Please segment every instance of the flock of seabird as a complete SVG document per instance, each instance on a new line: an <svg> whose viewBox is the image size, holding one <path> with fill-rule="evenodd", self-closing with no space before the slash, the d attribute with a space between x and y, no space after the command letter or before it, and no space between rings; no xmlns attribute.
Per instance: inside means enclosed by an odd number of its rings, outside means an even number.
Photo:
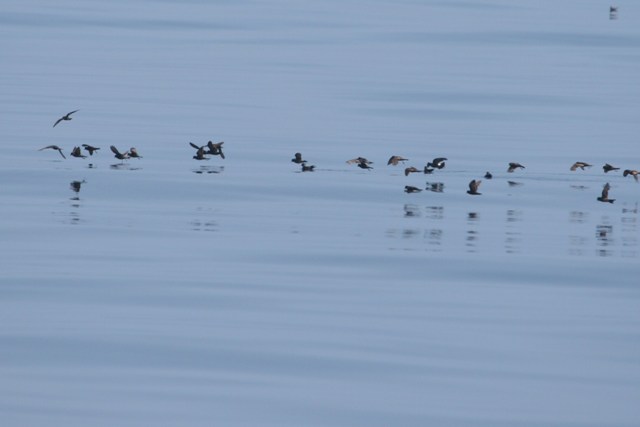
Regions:
<svg viewBox="0 0 640 427"><path fill-rule="evenodd" d="M198 151L192 158L198 160L208 160L210 156L220 156L223 160L225 156L222 149L223 142L214 143L209 140L206 145L200 146L189 141L190 146ZM413 166L405 167L404 172L405 176L414 173L432 174L437 169L443 169L448 159L444 157L437 157L426 164L422 170ZM131 147L128 151L121 152L112 144L109 149L113 152L115 158L122 161L132 158L142 158L135 147ZM373 162L363 157L358 157L346 161L346 163L367 170L373 170ZM300 164L302 172L311 172L315 171L315 165L308 165L308 163L298 151L290 161L296 164ZM596 200L607 203L614 203L615 199L609 199L610 183L605 183L601 195ZM481 195L478 189L482 181L474 178L469 183L468 195ZM387 165L396 166L409 160L403 156L394 155L389 158ZM571 171L593 167L588 162L577 161L570 167ZM517 162L509 162L507 170L508 174L520 169L525 169L525 166ZM71 115L80 110L74 110L56 120L53 127L57 126L60 122L72 120ZM82 148L91 156L101 148L82 143ZM622 176L626 177L630 175L638 182L639 170L625 169ZM82 152L80 146L75 146L69 155L79 158L87 158ZM50 149L58 151L61 156L66 159L62 149L56 145L50 145L39 149L39 151ZM409 193L415 193L423 190L414 186L406 185L404 192ZM621 169L606 163L602 168L605 173ZM484 174L484 179L492 179L493 175L488 171Z"/></svg>

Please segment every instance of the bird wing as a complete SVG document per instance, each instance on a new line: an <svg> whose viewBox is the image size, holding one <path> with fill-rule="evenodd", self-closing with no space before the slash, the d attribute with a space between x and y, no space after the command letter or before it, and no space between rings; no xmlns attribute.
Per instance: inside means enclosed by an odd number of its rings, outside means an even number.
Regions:
<svg viewBox="0 0 640 427"><path fill-rule="evenodd" d="M200 147L195 144L191 142L189 142L190 146L191 146L197 150L200 150L201 147Z"/></svg>
<svg viewBox="0 0 640 427"><path fill-rule="evenodd" d="M68 117L72 114L80 110L75 110L73 111L72 111L68 113L67 113L66 117Z"/></svg>
<svg viewBox="0 0 640 427"><path fill-rule="evenodd" d="M63 118L59 118L54 124L53 127L54 127L63 120Z"/></svg>
<svg viewBox="0 0 640 427"><path fill-rule="evenodd" d="M111 145L110 148L113 153L117 155L121 155L121 154L115 146Z"/></svg>
<svg viewBox="0 0 640 427"><path fill-rule="evenodd" d="M610 187L609 183L606 183L603 188L602 193L602 198L604 199L608 199L608 192L610 188Z"/></svg>

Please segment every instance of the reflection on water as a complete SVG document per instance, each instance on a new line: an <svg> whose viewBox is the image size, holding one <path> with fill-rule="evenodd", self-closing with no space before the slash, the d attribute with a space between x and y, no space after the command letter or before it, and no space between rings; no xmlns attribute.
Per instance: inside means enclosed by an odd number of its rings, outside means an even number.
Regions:
<svg viewBox="0 0 640 427"><path fill-rule="evenodd" d="M609 19L612 20L617 20L618 16L618 8L614 6L611 6L610 9Z"/></svg>
<svg viewBox="0 0 640 427"><path fill-rule="evenodd" d="M444 191L444 183L440 182L432 182L434 183L427 182L426 185L426 190L433 192L439 193L443 193Z"/></svg>
<svg viewBox="0 0 640 427"><path fill-rule="evenodd" d="M190 226L191 230L195 231L212 232L218 230L218 224L213 218L215 213L213 209L209 208L202 207L198 207L196 210L196 218L190 222Z"/></svg>
<svg viewBox="0 0 640 427"><path fill-rule="evenodd" d="M204 165L192 170L193 173L200 174L215 174L222 173L224 169L224 166L213 166Z"/></svg>
<svg viewBox="0 0 640 427"><path fill-rule="evenodd" d="M143 169L141 167L133 166L129 163L115 163L117 164L112 164L111 163L110 168L116 170L139 170Z"/></svg>
<svg viewBox="0 0 640 427"><path fill-rule="evenodd" d="M79 194L82 187L82 185L86 183L84 179L82 180L75 180L70 182L69 187L74 194L69 200L71 201L70 206L71 209L69 210L67 218L69 219L69 224L79 224L81 221L79 210L81 206Z"/></svg>
<svg viewBox="0 0 640 427"><path fill-rule="evenodd" d="M533 232L523 209L505 209L503 222L494 223L494 215L487 217L476 211L467 212L464 218L451 219L446 217L444 207L435 205L422 207L416 204L405 204L403 208L403 218L413 218L410 228L387 230L387 238L412 241L411 246L404 246L402 250L421 250L435 252L440 252L446 249L454 252L459 250L456 246L463 242L465 252L476 253L484 246L489 250L493 244L497 243L495 237L503 235L502 246L506 254L520 254L526 251L527 244L536 245L535 239L544 238L544 233ZM622 209L620 217L609 214L593 220L589 212L575 210L568 212L568 224L564 228L566 235L555 235L558 240L550 249L564 251L571 256L626 257L638 257L638 209L637 205ZM416 239L420 239L420 246L416 246ZM462 221L467 221L462 228Z"/></svg>

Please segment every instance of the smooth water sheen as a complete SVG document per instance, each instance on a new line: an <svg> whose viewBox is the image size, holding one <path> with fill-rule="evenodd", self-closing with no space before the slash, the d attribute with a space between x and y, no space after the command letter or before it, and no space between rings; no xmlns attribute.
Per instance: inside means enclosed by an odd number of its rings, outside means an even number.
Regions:
<svg viewBox="0 0 640 427"><path fill-rule="evenodd" d="M632 2L619 3L615 16L602 1L473 0L463 1L205 1L141 0L86 2L27 0L4 5L0 17L2 166L0 170L0 409L2 426L492 426L635 426L640 418L640 274L639 220L640 184L620 170L639 169L640 9ZM189 142L202 145L223 140L225 157L196 161ZM432 158L448 157L444 170L404 175L405 166L424 167ZM86 142L102 149L85 159L69 157L71 149ZM123 151L135 146L143 157L122 162L112 156L110 144ZM298 150L317 170L304 173L290 160ZM344 162L360 155L375 162L369 172ZM470 179L481 179L480 196L466 195ZM607 181L614 204L596 201ZM386 166L391 154L409 158L405 165ZM52 150L37 150L53 143L63 147L67 160ZM594 164L586 170L569 171L575 160ZM71 120L52 127L58 117L77 109ZM404 194L405 184L423 188L421 193ZM507 174L511 160L527 166ZM604 162L622 168L604 175Z"/></svg>

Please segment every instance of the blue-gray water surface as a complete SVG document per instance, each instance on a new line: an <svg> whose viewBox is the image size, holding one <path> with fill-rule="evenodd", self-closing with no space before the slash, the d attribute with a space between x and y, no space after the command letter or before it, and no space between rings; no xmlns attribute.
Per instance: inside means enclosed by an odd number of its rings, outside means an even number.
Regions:
<svg viewBox="0 0 640 427"><path fill-rule="evenodd" d="M4 160L0 172L0 410L3 426L427 426L636 426L640 417L639 184L621 171L640 168L637 146L639 133L640 9L634 2L621 1L615 14L604 1L400 0L297 2L136 0L97 2L27 0L4 5L1 15L0 139ZM196 161L194 147L224 140L224 155ZM86 143L101 148L90 157L72 158L71 149ZM124 152L135 146L143 158L118 161L108 147ZM435 157L447 157L445 168L425 175L423 167ZM316 169L307 173L290 160L297 151ZM374 162L370 171L345 162L360 155ZM482 180L478 196L466 194L471 179ZM613 203L597 201L606 182ZM396 166L386 165L391 154L409 159ZM508 162L521 162L526 168L507 173ZM575 161L589 162L592 167L570 171ZM622 169L604 174L605 162ZM76 108L71 121L55 121ZM54 150L41 147L60 145L66 158ZM406 184L423 190L407 195ZM404 176L411 165L420 171Z"/></svg>

